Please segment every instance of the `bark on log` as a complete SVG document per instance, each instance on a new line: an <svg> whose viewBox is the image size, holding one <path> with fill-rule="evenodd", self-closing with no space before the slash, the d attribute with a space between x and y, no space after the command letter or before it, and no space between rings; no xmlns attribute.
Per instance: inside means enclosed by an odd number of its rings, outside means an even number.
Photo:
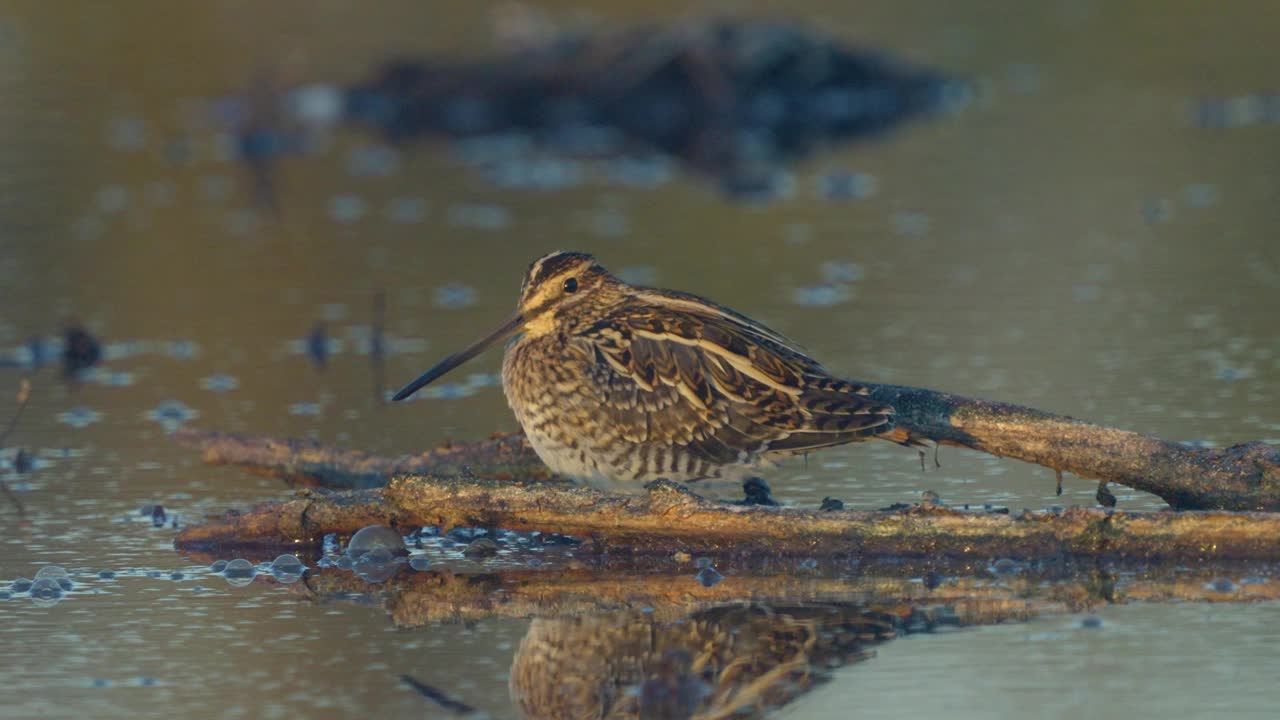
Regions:
<svg viewBox="0 0 1280 720"><path fill-rule="evenodd" d="M741 555L822 557L837 556L927 558L1130 558L1152 563L1206 560L1264 560L1280 557L1280 514L1208 512L1129 513L1075 508L1062 513L1025 513L1019 516L961 511L926 504L897 511L811 511L773 507L743 507L708 501L677 485L665 482L653 483L644 495L618 496L556 483L518 483L473 479L412 476L393 479L385 488L342 492L306 490L296 499L266 504L245 513L233 513L181 530L176 540L178 548L315 546L326 533L350 534L367 525L384 524L405 530L426 525L485 527L556 532L590 538L600 551L625 550L636 553L708 552Z"/></svg>
<svg viewBox="0 0 1280 720"><path fill-rule="evenodd" d="M1257 441L1222 449L1189 447L1142 434L1098 425L1021 406L964 397L926 389L901 386L873 385L872 396L896 408L899 430L934 441L1034 463L1083 477L1113 482L1155 494L1176 510L1207 509L1280 512L1280 448Z"/></svg>
<svg viewBox="0 0 1280 720"><path fill-rule="evenodd" d="M315 492L183 530L176 542L181 547L310 545L327 533L349 534L370 523L406 528L423 525L501 527L506 529L551 531L591 538L601 550L624 548L641 553L686 551L771 555L966 558L1121 557L1157 561L1273 559L1280 556L1280 515L1254 512L1131 513L1077 509L1060 514L1028 513L1015 517L967 512L927 505L894 512L814 512L788 508L741 507L706 501L683 487L660 481L638 496L614 496L553 480L520 435L496 435L486 443L445 447L416 456L382 458L301 441L281 441L187 430L176 434L177 441L203 450L206 462L237 464L294 481L344 487L369 487L397 475L386 487L346 493ZM1193 448L1027 408L910 387L876 386L872 394L897 408L899 438L922 438L1032 462L1153 492L1178 509L1199 507L1280 510L1280 450L1260 442L1222 450Z"/></svg>
<svg viewBox="0 0 1280 720"><path fill-rule="evenodd" d="M922 439L1030 462L1083 477L1113 482L1157 495L1176 510L1280 511L1280 449L1259 441L1235 445L1226 449L1188 447L1139 433L1102 426L1022 406L959 396L927 389L888 385L872 385L872 395L897 410L897 426L892 437ZM207 462L241 464L255 471L300 482L331 487L376 487L395 474L463 475L494 479L548 478L548 471L518 435L494 435L488 444L446 447L416 456L381 458L358 452L329 449L315 443L293 440L286 441L185 430L175 434L179 442L203 450Z"/></svg>
<svg viewBox="0 0 1280 720"><path fill-rule="evenodd" d="M486 442L450 444L420 454L388 458L354 450L335 449L307 439L284 439L238 434L209 432L186 428L172 433L171 438L180 445L200 450L205 463L238 465L253 473L282 479L291 485L337 489L361 489L383 487L393 476L412 475L479 477L503 481L553 481L551 474L520 433L494 433Z"/></svg>

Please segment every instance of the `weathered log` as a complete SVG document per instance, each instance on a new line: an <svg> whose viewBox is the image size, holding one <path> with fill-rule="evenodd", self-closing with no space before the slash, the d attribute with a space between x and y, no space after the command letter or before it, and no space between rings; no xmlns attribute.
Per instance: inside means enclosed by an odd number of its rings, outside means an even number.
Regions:
<svg viewBox="0 0 1280 720"><path fill-rule="evenodd" d="M901 386L873 385L872 396L895 407L900 431L943 443L1034 463L1087 478L1094 478L1153 493L1177 510L1204 509L1280 511L1280 449L1262 442L1243 443L1224 449L1190 447L1138 433L1102 426L1017 405L974 399L926 389Z"/></svg>
<svg viewBox="0 0 1280 720"><path fill-rule="evenodd" d="M1153 493L1178 510L1203 509L1280 511L1280 449L1262 442L1240 444L1224 449L1190 447L1142 434L1099 425L1022 406L970 398L927 389L887 385L872 385L872 395L897 409L896 439L917 438L1012 458ZM547 470L518 435L494 435L488 445L462 445L399 458L380 458L355 451L335 450L304 441L257 438L186 430L175 435L178 442L204 450L206 462L242 464L258 472L330 487L373 487L394 474L466 475L495 478L547 478Z"/></svg>
<svg viewBox="0 0 1280 720"><path fill-rule="evenodd" d="M1014 517L964 512L926 504L897 512L813 512L788 508L741 507L706 501L683 487L660 481L638 496L613 496L553 480L519 435L495 435L488 443L444 447L416 456L381 458L358 452L333 450L314 443L213 434L190 430L177 434L178 441L203 450L207 462L232 463L300 482L365 488L404 472L383 488L347 493L315 493L183 530L176 541L182 547L314 544L326 532L349 534L368 524L466 526L551 531L592 538L601 549L626 548L635 552L727 551L768 555L938 557L1119 557L1174 561L1194 559L1266 559L1280 556L1280 515L1243 512L1130 513L1076 509L1061 514L1029 513ZM1175 508L1280 509L1280 450L1259 442L1221 450L1186 447L1136 433L1104 427L1024 407L899 386L875 386L873 394L898 409L898 439L925 438L1124 484L1160 495Z"/></svg>
<svg viewBox="0 0 1280 720"><path fill-rule="evenodd" d="M1185 562L1198 559L1256 560L1280 557L1280 514L1211 512L1131 513L1076 508L1060 513L1024 513L1018 516L961 511L928 504L895 511L809 511L789 508L736 506L706 500L671 482L652 483L643 495L621 496L555 483L412 476L393 479L385 488L342 492L306 490L298 498L228 515L181 530L176 541L178 548L315 545L325 533L349 534L369 524L384 524L406 530L424 525L498 527L514 530L553 531L592 539L600 551L625 550L636 553L709 552L771 556L947 557L958 558L1130 558L1153 562Z"/></svg>
<svg viewBox="0 0 1280 720"><path fill-rule="evenodd" d="M237 434L215 433L186 428L172 434L171 438L179 444L200 450L206 463L239 465L254 473L285 480L288 484L335 489L357 489L383 487L391 477L399 475L469 476L501 480L552 480L550 471L538 458L522 435L517 433L494 433L486 442L450 444L420 454L388 458L354 450L335 449L306 439L283 439Z"/></svg>

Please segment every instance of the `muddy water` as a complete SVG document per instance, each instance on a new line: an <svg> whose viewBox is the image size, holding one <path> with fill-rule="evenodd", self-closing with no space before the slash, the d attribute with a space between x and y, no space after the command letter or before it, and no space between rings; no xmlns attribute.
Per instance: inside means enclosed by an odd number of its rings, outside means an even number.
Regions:
<svg viewBox="0 0 1280 720"><path fill-rule="evenodd" d="M303 437L390 454L515 426L492 379L500 360L491 352L435 395L401 407L381 404L365 345L376 295L385 294L389 385L407 379L506 315L528 260L558 246L588 250L631 278L706 294L771 324L847 375L1019 402L1175 439L1214 444L1280 438L1280 253L1274 240L1280 124L1271 102L1280 21L1267 3L988 3L971 8L936 2L790 3L777 8L849 39L973 80L979 90L970 105L867 145L835 147L805 162L775 201L744 205L681 173L644 189L593 181L550 191L499 189L460 168L448 147L428 141L381 153L376 137L340 131L325 152L280 163L277 214L256 210L243 168L227 160L227 138L201 116L202 101L232 93L269 65L290 79L353 83L390 55L438 52L477 55L492 47L488 8L472 3L207 3L189 7L147 2L77 6L7 1L0 8L0 342L11 365L31 364L31 338L52 353L64 324L76 320L106 342L103 367L78 386L62 382L54 366L33 371L34 398L7 446L36 452L36 471L8 479L29 515L1 511L0 585L54 563L70 571L74 590L48 608L19 593L0 601L0 683L7 717L186 715L197 717L425 716L441 711L397 682L407 672L497 717L513 716L506 675L528 623L500 619L399 632L376 606L300 602L287 586L235 586L171 551L172 524L157 529L139 508L160 503L183 524L207 512L286 495L279 483L203 466L164 438L174 424ZM1275 606L1147 606L1103 609L1099 628L1069 617L897 641L779 714L830 718L853 703L881 715L1155 717L1218 714L1269 717L1275 703ZM808 505L830 495L862 508L910 500L931 489L948 502L1031 507L1093 503L1094 485L1070 478L1060 499L1048 470L944 449L941 469L921 474L915 454L887 445L835 449L779 470L772 483L782 500ZM609 23L677 16L673 5L605 3L590 14ZM853 172L873 180L870 196L845 200L824 191L824 180ZM308 358L304 338L320 323L329 341L323 368ZM1159 508L1159 500L1114 487L1123 508ZM25 371L7 367L0 374L6 399ZM562 22L583 14L559 4L548 8ZM1229 100L1205 120L1203 98Z"/></svg>

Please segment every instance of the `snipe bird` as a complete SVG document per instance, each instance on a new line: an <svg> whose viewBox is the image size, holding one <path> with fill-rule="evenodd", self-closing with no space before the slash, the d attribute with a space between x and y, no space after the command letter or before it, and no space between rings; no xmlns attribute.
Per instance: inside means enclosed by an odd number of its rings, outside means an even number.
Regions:
<svg viewBox="0 0 1280 720"><path fill-rule="evenodd" d="M553 472L600 488L638 490L644 483L661 478L683 483L714 478L739 481L779 459L821 448L877 437L894 429L893 408L868 397L868 387L834 377L784 336L747 317L694 294L632 286L613 276L590 255L558 250L533 262L525 275L516 312L493 332L435 365L394 395L400 401L477 355L494 342L519 334L506 348L501 378L507 400L537 454Z"/></svg>

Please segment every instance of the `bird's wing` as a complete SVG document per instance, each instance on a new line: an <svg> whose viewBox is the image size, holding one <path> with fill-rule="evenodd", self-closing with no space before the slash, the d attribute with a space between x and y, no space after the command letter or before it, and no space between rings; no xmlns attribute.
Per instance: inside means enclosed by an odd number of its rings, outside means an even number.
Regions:
<svg viewBox="0 0 1280 720"><path fill-rule="evenodd" d="M778 334L748 319L706 301L706 311L690 300L686 306L654 308L650 303L622 304L602 319L577 333L576 339L591 354L595 384L604 393L603 404L614 416L609 420L629 441L688 446L706 460L720 464L744 461L766 452L797 452L846 442L886 432L892 428L892 408L867 398L867 388L832 377Z"/></svg>

